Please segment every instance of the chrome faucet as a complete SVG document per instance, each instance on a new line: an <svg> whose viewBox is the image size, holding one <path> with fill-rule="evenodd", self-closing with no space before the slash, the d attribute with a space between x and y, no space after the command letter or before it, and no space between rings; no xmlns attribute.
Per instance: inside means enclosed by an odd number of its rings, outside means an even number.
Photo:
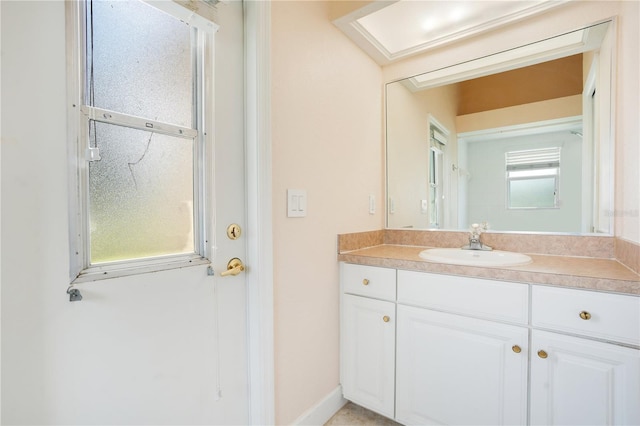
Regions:
<svg viewBox="0 0 640 426"><path fill-rule="evenodd" d="M493 248L482 243L481 237L481 233L487 230L488 225L485 221L484 223L480 224L475 223L471 225L471 229L469 233L469 244L462 247L462 249L471 250L480 250L489 251Z"/></svg>

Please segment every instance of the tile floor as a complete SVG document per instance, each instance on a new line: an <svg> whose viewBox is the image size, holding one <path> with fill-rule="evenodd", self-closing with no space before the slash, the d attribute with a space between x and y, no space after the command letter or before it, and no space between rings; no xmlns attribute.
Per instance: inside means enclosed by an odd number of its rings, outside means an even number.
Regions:
<svg viewBox="0 0 640 426"><path fill-rule="evenodd" d="M363 425L370 426L402 426L398 423L397 423L392 420L372 412L364 408L349 402L345 406L334 415L324 426L359 426Z"/></svg>

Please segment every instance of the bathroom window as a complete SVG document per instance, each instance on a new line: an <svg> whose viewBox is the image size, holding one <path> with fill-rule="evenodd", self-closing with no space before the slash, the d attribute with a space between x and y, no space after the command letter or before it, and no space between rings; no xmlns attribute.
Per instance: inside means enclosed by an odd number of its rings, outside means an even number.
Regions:
<svg viewBox="0 0 640 426"><path fill-rule="evenodd" d="M507 208L512 209L532 209L559 208L558 194L560 170L560 147L549 148L528 150L507 152L505 156L507 191Z"/></svg>
<svg viewBox="0 0 640 426"><path fill-rule="evenodd" d="M84 2L70 2L74 19L73 37L70 43L75 56L71 74L76 91L72 111L76 132L73 136L76 155L73 161L75 170L72 229L72 279L123 275L138 271L158 270L206 260L207 173L208 162L206 128L211 124L205 112L211 111L211 100L206 89L210 84L214 24L201 18L174 2L156 2L152 5L138 0L88 0Z"/></svg>

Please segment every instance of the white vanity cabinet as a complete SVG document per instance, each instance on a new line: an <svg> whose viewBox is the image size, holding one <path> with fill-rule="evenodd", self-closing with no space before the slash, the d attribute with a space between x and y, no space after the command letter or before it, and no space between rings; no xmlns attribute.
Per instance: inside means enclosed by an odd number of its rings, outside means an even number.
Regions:
<svg viewBox="0 0 640 426"><path fill-rule="evenodd" d="M394 418L395 378L395 340L396 314L395 295L396 291L395 270L390 269L343 264L341 268L343 294L342 298L341 341L341 379L344 397L358 404L391 418Z"/></svg>
<svg viewBox="0 0 640 426"><path fill-rule="evenodd" d="M532 286L532 307L531 374L531 425L559 425L614 424L635 425L640 424L640 351L620 344L640 346L640 301L638 297L550 287ZM603 339L605 342L560 333L570 333L575 335ZM544 331L537 328L551 329L555 332Z"/></svg>
<svg viewBox="0 0 640 426"><path fill-rule="evenodd" d="M396 360L396 419L403 424L473 424L477 425L526 424L527 412L528 318L528 285L405 271L398 271L398 290ZM479 318L499 319L499 322Z"/></svg>
<svg viewBox="0 0 640 426"><path fill-rule="evenodd" d="M342 308L341 339L341 377L345 398L405 424L500 424L527 425L640 424L640 297L566 288L345 264L341 264Z"/></svg>

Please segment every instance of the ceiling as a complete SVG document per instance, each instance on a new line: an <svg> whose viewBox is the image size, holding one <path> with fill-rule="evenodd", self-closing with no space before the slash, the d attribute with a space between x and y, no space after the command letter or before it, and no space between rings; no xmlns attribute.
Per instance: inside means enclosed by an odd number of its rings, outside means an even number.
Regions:
<svg viewBox="0 0 640 426"><path fill-rule="evenodd" d="M409 56L493 29L501 25L512 23L543 12L563 4L569 0L469 0L465 1L449 0L407 0L385 1L378 0L369 3L365 6L334 21L349 37L380 64L384 65Z"/></svg>

